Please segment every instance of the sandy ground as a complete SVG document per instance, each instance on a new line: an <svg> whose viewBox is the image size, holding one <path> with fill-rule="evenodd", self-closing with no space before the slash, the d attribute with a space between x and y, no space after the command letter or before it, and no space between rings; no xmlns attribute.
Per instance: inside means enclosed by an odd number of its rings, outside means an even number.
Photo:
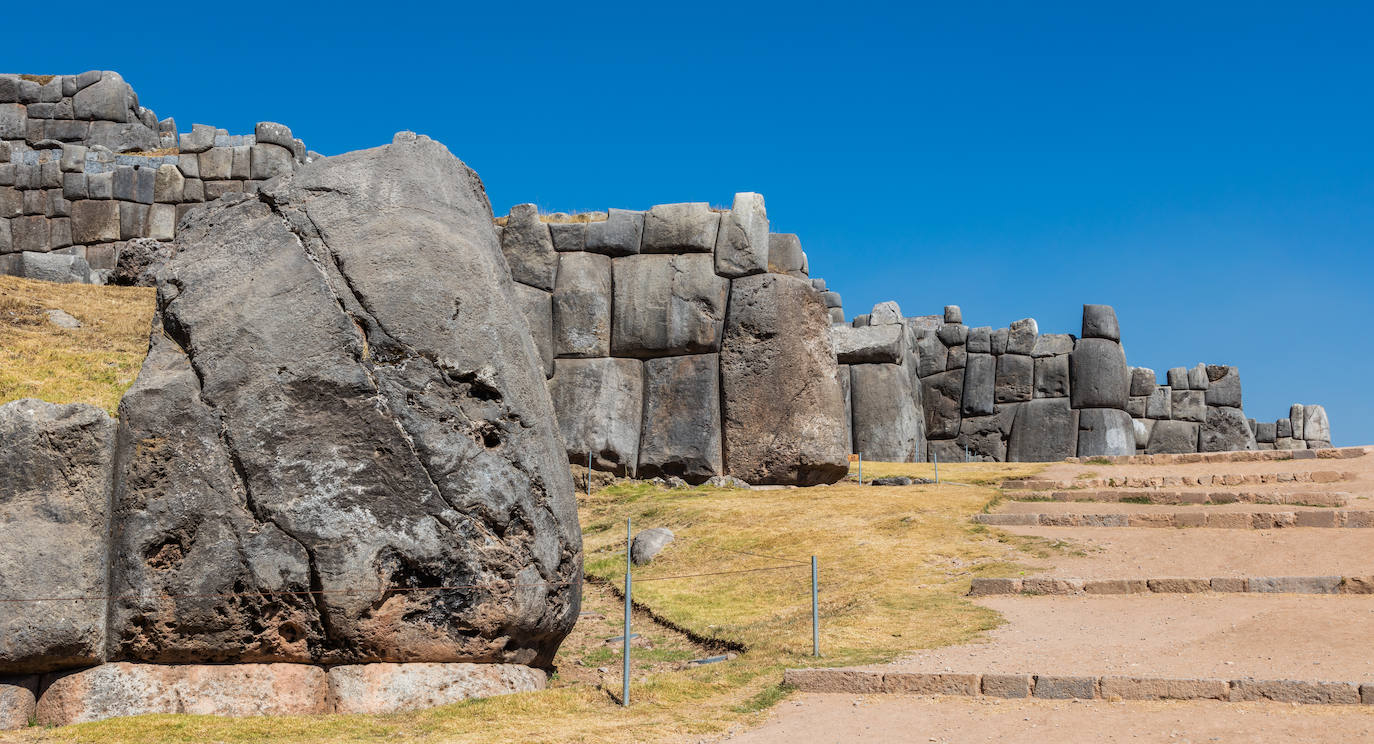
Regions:
<svg viewBox="0 0 1374 744"><path fill-rule="evenodd" d="M1087 552L1082 556L1061 556L1037 561L1037 565L1051 565L1033 575L1079 578L1116 578L1281 576L1374 575L1374 529L1288 528L1271 530L1060 527L998 527L1016 534L1072 541L1074 546Z"/></svg>
<svg viewBox="0 0 1374 744"><path fill-rule="evenodd" d="M1222 744L1318 744L1374 741L1374 706L1293 706L1279 703L1157 702L1053 701L887 695L864 697L840 694L804 694L783 702L763 726L728 740L750 744L790 744L844 742L902 742L1058 744L1218 742Z"/></svg>
<svg viewBox="0 0 1374 744"><path fill-rule="evenodd" d="M1245 513L1266 512L1329 511L1332 507L1242 503L1207 505L1193 504L1189 505L1141 504L1114 502L1006 501L1002 501L992 513L1033 513L1112 514L1197 512L1220 513L1241 512ZM1353 500L1350 506L1339 508L1353 510L1374 510L1374 500Z"/></svg>
<svg viewBox="0 0 1374 744"><path fill-rule="evenodd" d="M1374 683L1374 668L1368 657L1369 639L1374 636L1374 596L1328 595L1156 595L1068 597L994 597L978 602L1001 613L1008 623L988 634L987 642L920 651L891 665L876 668L929 672L1014 673L1097 676L1106 675L1233 679L1240 678L1318 680Z"/></svg>

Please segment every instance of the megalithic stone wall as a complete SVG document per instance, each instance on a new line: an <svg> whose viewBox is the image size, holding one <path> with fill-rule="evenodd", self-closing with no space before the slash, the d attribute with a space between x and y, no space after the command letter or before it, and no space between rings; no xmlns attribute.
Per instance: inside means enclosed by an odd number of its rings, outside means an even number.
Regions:
<svg viewBox="0 0 1374 744"><path fill-rule="evenodd" d="M200 125L179 136L174 119L158 120L153 111L140 105L138 96L117 72L92 71L74 75L42 76L0 75L0 273L55 281L105 283L134 239L173 240L180 217L196 206L230 192L255 193L262 181L293 170L313 157L287 127L270 122L259 123L251 135L234 136L221 129Z"/></svg>
<svg viewBox="0 0 1374 744"><path fill-rule="evenodd" d="M848 433L843 386L829 336L834 315L824 292L808 279L806 256L796 235L771 234L762 196L740 192L729 210L712 209L705 203L660 204L644 212L618 209L579 215L541 215L533 204L516 205L498 224L502 248L542 361L569 462L638 477L677 476L695 484L726 473L754 483L805 484L836 481L847 472Z"/></svg>

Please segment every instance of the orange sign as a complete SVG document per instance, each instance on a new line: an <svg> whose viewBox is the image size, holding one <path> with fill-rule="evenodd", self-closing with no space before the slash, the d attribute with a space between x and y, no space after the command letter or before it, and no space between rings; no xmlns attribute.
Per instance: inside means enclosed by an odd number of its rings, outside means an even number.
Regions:
<svg viewBox="0 0 1374 744"><path fill-rule="evenodd" d="M860 455L856 454L848 454L848 461L852 463L860 461Z"/></svg>

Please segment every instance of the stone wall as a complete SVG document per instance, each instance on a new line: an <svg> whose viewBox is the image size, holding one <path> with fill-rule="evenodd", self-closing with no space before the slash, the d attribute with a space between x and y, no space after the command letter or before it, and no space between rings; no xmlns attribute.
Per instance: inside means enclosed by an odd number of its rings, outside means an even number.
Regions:
<svg viewBox="0 0 1374 744"><path fill-rule="evenodd" d="M0 273L58 281L104 282L117 267L121 250L134 238L171 241L180 218L191 208L230 192L254 192L265 179L292 171L311 157L287 127L269 122L258 123L254 134L234 136L221 129L200 125L179 136L173 118L158 120L153 111L139 105L138 95L116 72L91 71L77 75L41 76L0 75Z"/></svg>

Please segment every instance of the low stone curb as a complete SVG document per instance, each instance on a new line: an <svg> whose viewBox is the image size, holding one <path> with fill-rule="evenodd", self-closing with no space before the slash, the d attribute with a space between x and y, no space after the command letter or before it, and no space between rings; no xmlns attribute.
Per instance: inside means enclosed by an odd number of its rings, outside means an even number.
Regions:
<svg viewBox="0 0 1374 744"><path fill-rule="evenodd" d="M866 694L937 694L1006 698L1137 700L1214 700L1228 702L1268 701L1302 704L1374 704L1374 685L1349 682L1237 679L1187 679L1120 676L1070 676L1023 674L977 674L892 672L846 669L789 669L784 671L783 682L804 692Z"/></svg>
<svg viewBox="0 0 1374 744"><path fill-rule="evenodd" d="M1073 464L1092 464L1103 460L1111 464L1153 464L1157 465L1178 464L1274 461L1317 459L1349 459L1364 456L1368 450L1364 447L1345 447L1302 450L1266 450L1171 454L1109 456L1084 458L1072 457L1066 458L1063 462Z"/></svg>
<svg viewBox="0 0 1374 744"><path fill-rule="evenodd" d="M1158 491L1090 490L1085 489L1047 492L1034 492L1012 491L1007 495L1011 500L1022 501L1033 500L1067 502L1130 502L1160 505L1192 505L1242 503L1336 507L1348 506L1351 498L1349 492L1337 491L1326 492L1316 491L1307 491L1272 493L1217 491Z"/></svg>
<svg viewBox="0 0 1374 744"><path fill-rule="evenodd" d="M1374 528L1374 511L1334 510L1271 512L1210 512L1197 510L1165 513L1000 513L974 515L973 522L994 526L1106 527L1183 528L1199 527L1221 529L1273 529L1293 527L1336 528Z"/></svg>
<svg viewBox="0 0 1374 744"><path fill-rule="evenodd" d="M1130 488L1145 489L1302 483L1330 483L1354 480L1355 474L1347 471L1317 470L1297 472L1286 471L1269 473L1129 476L1114 476L1080 479L1070 481L1062 480L1024 478L1002 481L1001 488L1008 490L1076 490L1110 488Z"/></svg>
<svg viewBox="0 0 1374 744"><path fill-rule="evenodd" d="M1374 576L1310 576L1306 577L1237 577L1191 578L1168 577L1119 579L1090 579L1043 577L1019 578L973 578L968 596L1026 595L1035 596L1099 595L1205 593L1272 593L1374 595Z"/></svg>

